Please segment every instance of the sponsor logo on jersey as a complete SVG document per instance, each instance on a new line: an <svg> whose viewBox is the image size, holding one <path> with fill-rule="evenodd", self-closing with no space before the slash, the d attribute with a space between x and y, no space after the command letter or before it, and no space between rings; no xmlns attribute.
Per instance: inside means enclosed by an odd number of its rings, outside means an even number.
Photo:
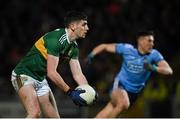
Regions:
<svg viewBox="0 0 180 119"><path fill-rule="evenodd" d="M144 71L144 67L143 64L142 59L137 59L133 60L127 61L127 67L128 71L132 72L133 73L140 73Z"/></svg>
<svg viewBox="0 0 180 119"><path fill-rule="evenodd" d="M127 68L130 72L135 73L140 73L144 71L143 66L144 65L139 65L131 63L128 63L127 66Z"/></svg>

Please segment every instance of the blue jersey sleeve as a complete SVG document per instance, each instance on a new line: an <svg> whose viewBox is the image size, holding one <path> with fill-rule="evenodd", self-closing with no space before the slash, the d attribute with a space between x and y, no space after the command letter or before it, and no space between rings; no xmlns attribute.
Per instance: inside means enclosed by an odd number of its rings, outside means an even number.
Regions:
<svg viewBox="0 0 180 119"><path fill-rule="evenodd" d="M156 64L157 63L162 60L164 60L164 58L160 52L154 49L153 52L153 60Z"/></svg>
<svg viewBox="0 0 180 119"><path fill-rule="evenodd" d="M121 54L123 53L124 49L124 44L120 43L118 44L116 44L116 48L115 49L116 53Z"/></svg>
<svg viewBox="0 0 180 119"><path fill-rule="evenodd" d="M133 46L129 44L118 43L120 44L116 44L116 50L115 48L116 53L121 54L122 54L126 51L125 50L130 48L130 50Z"/></svg>

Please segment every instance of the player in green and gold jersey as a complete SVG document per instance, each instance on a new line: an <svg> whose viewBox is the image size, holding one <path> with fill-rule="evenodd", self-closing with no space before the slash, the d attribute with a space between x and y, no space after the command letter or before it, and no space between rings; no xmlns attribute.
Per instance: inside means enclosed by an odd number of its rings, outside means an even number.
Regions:
<svg viewBox="0 0 180 119"><path fill-rule="evenodd" d="M64 81L60 74L56 70L59 62L61 62L60 58L61 59L65 59L69 61L70 68L74 79L77 83L79 85L88 83L85 77L82 72L80 64L78 58L78 53L79 53L77 44L75 39L85 38L86 34L89 29L87 23L87 17L84 13L78 12L73 11L68 13L64 19L65 24L65 28L60 28L53 31L47 33L40 38L33 46L24 58L17 65L13 71L11 80L13 85L19 96L27 112L27 117L35 118L40 116L41 111L40 106L46 117L53 117L55 118L60 117L58 111L54 97L52 92L47 82L46 77L48 76L50 80L54 82L56 86L65 92L72 99L74 103L80 106L86 105L86 103L79 95L85 91L83 90L72 90Z"/></svg>

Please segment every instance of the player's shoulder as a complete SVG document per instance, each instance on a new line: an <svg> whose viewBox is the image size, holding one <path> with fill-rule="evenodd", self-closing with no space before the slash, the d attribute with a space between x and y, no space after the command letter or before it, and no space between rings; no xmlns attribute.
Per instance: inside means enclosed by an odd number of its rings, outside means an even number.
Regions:
<svg viewBox="0 0 180 119"><path fill-rule="evenodd" d="M134 48L134 46L132 44L126 43L123 45L127 48Z"/></svg>
<svg viewBox="0 0 180 119"><path fill-rule="evenodd" d="M118 43L118 45L123 47L127 49L134 49L134 46L132 44L126 43Z"/></svg>
<svg viewBox="0 0 180 119"><path fill-rule="evenodd" d="M45 35L54 34L65 33L65 28L58 28L53 30L52 30L46 33Z"/></svg>
<svg viewBox="0 0 180 119"><path fill-rule="evenodd" d="M56 29L52 30L55 32L65 32L65 28L58 28Z"/></svg>
<svg viewBox="0 0 180 119"><path fill-rule="evenodd" d="M152 49L151 52L151 54L156 54L159 53L157 54L161 53L156 49Z"/></svg>
<svg viewBox="0 0 180 119"><path fill-rule="evenodd" d="M58 39L62 36L65 36L66 34L65 29L63 28L59 28L48 32L44 35L44 38L50 39L48 38L53 39Z"/></svg>
<svg viewBox="0 0 180 119"><path fill-rule="evenodd" d="M153 58L157 61L163 60L164 59L162 54L156 49L152 49L150 55L148 56Z"/></svg>
<svg viewBox="0 0 180 119"><path fill-rule="evenodd" d="M51 33L58 34L66 34L65 28L59 28L55 29L52 31L51 32Z"/></svg>
<svg viewBox="0 0 180 119"><path fill-rule="evenodd" d="M128 43L117 43L116 47L116 51L119 52L123 53L124 52L130 52L135 51L135 50L134 46Z"/></svg>

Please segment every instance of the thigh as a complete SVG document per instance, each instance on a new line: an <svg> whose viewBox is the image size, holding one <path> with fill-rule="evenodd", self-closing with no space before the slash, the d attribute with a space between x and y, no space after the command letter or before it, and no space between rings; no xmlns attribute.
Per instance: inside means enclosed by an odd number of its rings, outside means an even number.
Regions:
<svg viewBox="0 0 180 119"><path fill-rule="evenodd" d="M53 94L48 84L46 79L45 78L42 82L38 82L37 87L37 93L40 104L44 114L47 117L51 117L56 118L54 117L59 117L58 111L55 99Z"/></svg>
<svg viewBox="0 0 180 119"><path fill-rule="evenodd" d="M52 105L49 98L49 93L45 94L41 96L38 96L38 99L40 103L41 107L43 110L43 111L48 110L46 108L50 105Z"/></svg>
<svg viewBox="0 0 180 119"><path fill-rule="evenodd" d="M27 112L30 113L35 111L39 111L40 109L38 100L34 86L34 84L35 80L29 76L25 75L17 75L13 72L12 71L12 76L11 78L12 84L14 88L18 94Z"/></svg>
<svg viewBox="0 0 180 119"><path fill-rule="evenodd" d="M128 102L129 100L128 93L127 92L122 85L119 85L120 83L118 79L115 79L114 81L113 88L111 96L112 100L117 101L124 101Z"/></svg>
<svg viewBox="0 0 180 119"><path fill-rule="evenodd" d="M128 102L131 107L135 102L139 94L140 93L135 93L127 91L125 88L125 87L120 81L116 80L115 79L114 85L114 89L119 88L125 91L127 96L128 96L128 98L129 102Z"/></svg>
<svg viewBox="0 0 180 119"><path fill-rule="evenodd" d="M20 88L18 92L18 94L24 106L28 113L29 113L33 112L37 110L38 112L40 109L40 108L38 100L36 93L36 91L35 91L33 86L31 85L33 84L27 84L29 85L25 85Z"/></svg>
<svg viewBox="0 0 180 119"><path fill-rule="evenodd" d="M44 114L46 117L57 118L59 117L59 115L56 103L53 95L51 91L48 92L48 93L41 96L38 96L39 101Z"/></svg>
<svg viewBox="0 0 180 119"><path fill-rule="evenodd" d="M111 103L114 105L121 104L122 106L122 103L125 107L129 107L129 98L127 93L124 89L120 88L115 88L112 92L111 99Z"/></svg>

